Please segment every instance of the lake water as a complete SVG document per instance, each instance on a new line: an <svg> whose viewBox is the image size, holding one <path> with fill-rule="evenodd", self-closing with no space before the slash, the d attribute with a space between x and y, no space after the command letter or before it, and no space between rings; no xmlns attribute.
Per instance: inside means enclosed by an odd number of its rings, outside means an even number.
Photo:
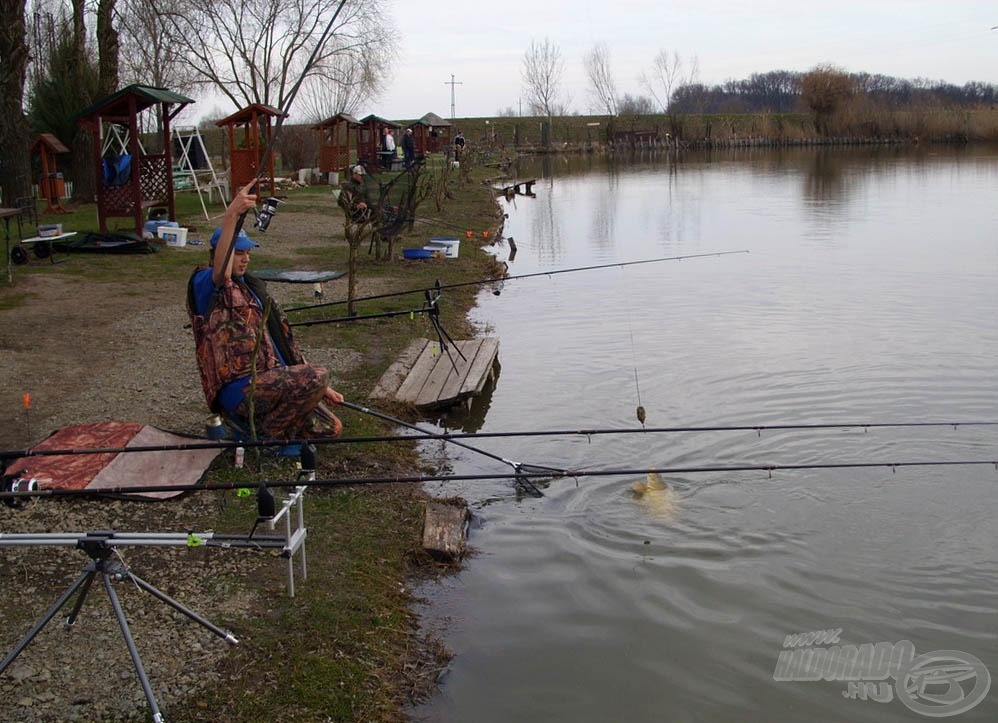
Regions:
<svg viewBox="0 0 998 723"><path fill-rule="evenodd" d="M998 412L998 149L875 149L734 152L625 159L553 158L517 168L518 177L537 177L536 198L515 197L504 231L518 247L509 274L713 252L746 252L507 281L499 297L484 290L475 316L485 332L500 338L501 373L476 419L447 422L487 432L639 427L635 407L645 407L647 427L995 421ZM508 480L433 485L433 494L465 496L475 516L469 540L476 551L460 574L419 590L433 603L420 611L456 655L436 697L414 712L429 721L909 721L927 718L905 706L892 678L865 687L842 680L773 680L786 636L841 628L836 642L810 648L911 641L916 655L953 650L973 656L987 668L953 686L943 680L905 695L939 713L980 697L981 684L998 674L998 476L994 466L953 465L666 473L669 491L637 497L631 489L639 474L554 479L539 499L518 495ZM508 459L565 469L614 470L998 459L998 427L965 426L481 438L470 443ZM436 441L424 447L428 456L446 454L456 474L508 473L501 463ZM958 720L998 720L997 685ZM890 700L862 699L859 689Z"/></svg>

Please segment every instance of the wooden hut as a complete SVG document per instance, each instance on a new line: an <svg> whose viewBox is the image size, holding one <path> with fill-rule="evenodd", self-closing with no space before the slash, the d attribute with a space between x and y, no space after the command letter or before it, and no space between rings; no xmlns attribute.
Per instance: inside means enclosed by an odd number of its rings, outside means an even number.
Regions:
<svg viewBox="0 0 998 723"><path fill-rule="evenodd" d="M431 112L426 114L412 125L415 147L417 156L433 153L449 148L451 141L452 123Z"/></svg>
<svg viewBox="0 0 998 723"><path fill-rule="evenodd" d="M184 107L195 101L166 89L135 84L128 86L88 107L75 116L76 122L91 129L97 178L98 219L100 230L106 234L108 218L125 217L132 219L136 234L142 235L146 210L155 206L166 206L170 218L175 218L170 131L170 122ZM148 154L141 144L138 114L149 109L159 109L161 152Z"/></svg>
<svg viewBox="0 0 998 723"><path fill-rule="evenodd" d="M274 153L265 153L272 143L274 119L279 119L288 115L278 109L264 104L252 104L217 122L217 126L227 129L229 153L229 172L230 190L233 194L260 174L260 179L255 192L260 195L271 195L275 192ZM261 163L265 164L261 174Z"/></svg>
<svg viewBox="0 0 998 723"><path fill-rule="evenodd" d="M65 194L65 183L61 174L57 173L56 155L68 153L69 149L52 133L40 133L30 147L30 153L40 157L41 171L38 184L40 197L46 199L47 203L44 213L69 213L60 205L60 200Z"/></svg>
<svg viewBox="0 0 998 723"><path fill-rule="evenodd" d="M404 127L400 124L374 115L369 115L359 121L359 125L356 129L356 146L358 162L370 171L387 170L390 166L386 161L386 156L383 152L383 132L385 128L390 128L397 135L397 131ZM396 143L400 143L400 138L396 137Z"/></svg>
<svg viewBox="0 0 998 723"><path fill-rule="evenodd" d="M361 126L361 122L351 115L342 112L325 120L312 128L318 132L320 153L319 166L320 173L324 178L328 178L330 173L338 173L347 169L351 162L350 131Z"/></svg>

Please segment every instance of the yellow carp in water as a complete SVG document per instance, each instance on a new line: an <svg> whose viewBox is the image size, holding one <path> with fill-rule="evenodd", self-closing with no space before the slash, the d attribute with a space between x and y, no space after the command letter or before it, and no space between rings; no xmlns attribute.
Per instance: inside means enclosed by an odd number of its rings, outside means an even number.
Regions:
<svg viewBox="0 0 998 723"><path fill-rule="evenodd" d="M644 507L657 516L662 517L670 517L674 512L678 502L673 490L657 472L648 472L645 480L636 481L632 484L635 500Z"/></svg>

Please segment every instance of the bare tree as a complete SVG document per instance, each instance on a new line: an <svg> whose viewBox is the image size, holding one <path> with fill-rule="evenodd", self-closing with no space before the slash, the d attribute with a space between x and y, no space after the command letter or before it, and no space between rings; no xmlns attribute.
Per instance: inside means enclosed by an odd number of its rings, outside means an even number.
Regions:
<svg viewBox="0 0 998 723"><path fill-rule="evenodd" d="M615 82L611 71L609 50L605 44L597 44L585 55L584 60L585 69L590 83L589 89L595 108L613 117L619 114L619 103Z"/></svg>
<svg viewBox="0 0 998 723"><path fill-rule="evenodd" d="M182 39L185 51L198 73L198 81L224 94L238 107L253 103L265 104L283 109L302 73L334 83L339 81L337 59L350 56L363 65L365 55L381 60L393 55L393 29L382 0L346 0L323 44L318 46L341 0L218 0L209 4L196 0L177 0L168 8L160 7L160 13ZM314 53L314 64L310 69L305 66Z"/></svg>
<svg viewBox="0 0 998 723"><path fill-rule="evenodd" d="M642 85L651 95L658 104L663 113L669 112L674 93L680 86L695 83L699 73L699 66L697 57L692 55L687 68L678 53L674 51L671 56L666 50L662 48L653 60L653 66L649 73L642 73L639 79Z"/></svg>
<svg viewBox="0 0 998 723"><path fill-rule="evenodd" d="M633 96L626 92L619 101L618 106L618 115L623 116L630 115L634 116L639 115L653 115L656 111L656 105L650 97L646 96Z"/></svg>
<svg viewBox="0 0 998 723"><path fill-rule="evenodd" d="M347 54L334 57L320 76L314 76L303 84L300 98L302 107L301 113L308 122L320 122L341 112L354 114L363 103L376 97L384 90L384 75L377 71L390 64L392 57L389 46L376 46L363 55Z"/></svg>
<svg viewBox="0 0 998 723"><path fill-rule="evenodd" d="M550 118L554 113L560 93L560 84L564 69L564 64L559 47L546 37L542 42L532 41L523 59L522 77L526 87L526 95L531 109Z"/></svg>
<svg viewBox="0 0 998 723"><path fill-rule="evenodd" d="M183 52L183 45L171 24L163 23L156 8L156 0L118 0L118 13L122 54L122 73L126 81L167 88L182 93L192 91L197 73Z"/></svg>
<svg viewBox="0 0 998 723"><path fill-rule="evenodd" d="M25 0L0 0L0 9L5 19L0 30L0 145L3 149L3 157L0 166L0 187L2 191L4 205L13 206L16 198L24 194L29 186L28 126L22 109L29 56L26 40L25 15Z"/></svg>

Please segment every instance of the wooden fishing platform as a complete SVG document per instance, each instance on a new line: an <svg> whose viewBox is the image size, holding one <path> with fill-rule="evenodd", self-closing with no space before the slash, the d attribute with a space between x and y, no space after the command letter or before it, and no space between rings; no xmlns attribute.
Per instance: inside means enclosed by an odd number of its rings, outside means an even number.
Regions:
<svg viewBox="0 0 998 723"><path fill-rule="evenodd" d="M495 188L503 195L524 195L532 197L536 195L533 191L533 186L536 182L536 179L531 179L527 180L508 180Z"/></svg>
<svg viewBox="0 0 998 723"><path fill-rule="evenodd" d="M486 383L494 377L498 358L498 339L493 337L457 341L442 350L438 340L415 339L385 372L370 395L372 399L386 399L412 405L421 409L432 409L466 403L481 393Z"/></svg>

